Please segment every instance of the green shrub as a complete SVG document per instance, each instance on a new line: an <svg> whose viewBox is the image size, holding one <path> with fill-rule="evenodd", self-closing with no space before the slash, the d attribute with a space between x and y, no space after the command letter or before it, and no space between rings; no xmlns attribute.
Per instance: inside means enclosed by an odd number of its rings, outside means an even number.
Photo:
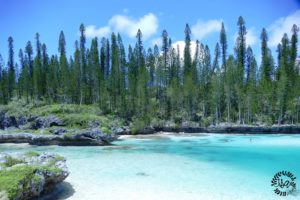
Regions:
<svg viewBox="0 0 300 200"><path fill-rule="evenodd" d="M20 166L7 170L1 170L0 173L0 191L6 191L9 199L14 199L18 196L22 189L23 188L19 186L27 187L33 177L34 173L36 169L35 167L27 165L23 165L25 166Z"/></svg>
<svg viewBox="0 0 300 200"><path fill-rule="evenodd" d="M213 118L211 117L203 117L201 120L201 121L200 125L206 127L210 126L213 122Z"/></svg>
<svg viewBox="0 0 300 200"><path fill-rule="evenodd" d="M131 124L130 125L130 129L133 134L135 134L139 131L144 129L145 128L147 124L145 120L143 119L134 118Z"/></svg>
<svg viewBox="0 0 300 200"><path fill-rule="evenodd" d="M101 127L101 131L104 133L108 134L112 132L110 130L109 128L104 126L105 127Z"/></svg>

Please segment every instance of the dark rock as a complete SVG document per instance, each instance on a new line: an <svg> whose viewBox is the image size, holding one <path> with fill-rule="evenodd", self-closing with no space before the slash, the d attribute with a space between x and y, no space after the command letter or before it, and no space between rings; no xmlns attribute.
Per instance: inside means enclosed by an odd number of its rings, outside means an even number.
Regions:
<svg viewBox="0 0 300 200"><path fill-rule="evenodd" d="M162 131L165 132L175 132L198 133L250 133L254 134L259 133L267 134L270 133L300 133L300 126L292 125L283 125L263 126L243 125L239 125L229 124L213 126L205 127L200 127L197 123L193 122L194 123L188 122L184 122L181 126L177 125L173 125L169 123L164 125L160 124L159 126L155 126L146 128L144 130L140 130L135 134L150 134ZM124 132L120 133L124 135Z"/></svg>
<svg viewBox="0 0 300 200"><path fill-rule="evenodd" d="M29 143L32 139L33 135L28 133L20 133L18 134L0 134L0 143Z"/></svg>
<svg viewBox="0 0 300 200"><path fill-rule="evenodd" d="M118 138L118 134L107 134L102 132L101 129L96 128L92 129L77 130L72 133L71 132L62 134L52 135L35 135L28 133L3 134L0 134L0 143L28 143L34 145L50 145L73 146L82 146L109 145ZM64 132L64 129L58 131L58 133Z"/></svg>
<svg viewBox="0 0 300 200"><path fill-rule="evenodd" d="M22 116L18 118L18 126L21 126L26 124L27 123L27 119L24 117Z"/></svg>
<svg viewBox="0 0 300 200"><path fill-rule="evenodd" d="M118 138L118 135L114 134L107 134L102 132L101 129L97 128L93 128L95 129L88 129L84 130L79 133L74 135L73 138L78 139L84 140L88 140L92 142L95 141L98 143L99 142L103 144L110 144L110 143Z"/></svg>
<svg viewBox="0 0 300 200"><path fill-rule="evenodd" d="M62 143L63 139L63 137L58 135L35 135L37 136L32 136L31 140L28 141L29 144L36 145L60 145Z"/></svg>
<svg viewBox="0 0 300 200"><path fill-rule="evenodd" d="M63 135L68 132L67 131L67 130L63 128L54 128L56 129L51 129L50 132L51 133L55 135Z"/></svg>
<svg viewBox="0 0 300 200"><path fill-rule="evenodd" d="M36 130L44 127L44 120L41 118L36 118L32 124L31 128L33 129L37 129Z"/></svg>
<svg viewBox="0 0 300 200"><path fill-rule="evenodd" d="M53 115L49 115L51 116L43 117L37 117L33 122L31 126L32 129L36 129L37 131L37 129L49 127L54 126L63 126L63 122L57 117Z"/></svg>
<svg viewBox="0 0 300 200"><path fill-rule="evenodd" d="M0 116L0 127L1 129L5 129L11 127L18 127L18 122L17 118L13 116L9 116L4 113L1 113Z"/></svg>

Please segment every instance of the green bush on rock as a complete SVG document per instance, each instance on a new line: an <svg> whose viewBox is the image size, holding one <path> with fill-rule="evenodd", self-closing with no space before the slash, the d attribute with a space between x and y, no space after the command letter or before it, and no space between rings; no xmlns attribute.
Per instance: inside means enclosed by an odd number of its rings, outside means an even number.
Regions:
<svg viewBox="0 0 300 200"><path fill-rule="evenodd" d="M58 155L45 153L41 154L34 152L29 152L22 154L0 154L0 163L3 163L0 169L0 199L4 199L23 200L32 198L40 195L42 191L47 191L52 188L53 185L58 183L62 181L67 177L69 173L66 166L64 157Z"/></svg>

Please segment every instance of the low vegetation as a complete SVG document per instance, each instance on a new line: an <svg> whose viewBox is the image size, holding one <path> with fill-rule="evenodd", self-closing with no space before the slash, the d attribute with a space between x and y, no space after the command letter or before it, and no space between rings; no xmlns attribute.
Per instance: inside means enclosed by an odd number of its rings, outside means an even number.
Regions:
<svg viewBox="0 0 300 200"><path fill-rule="evenodd" d="M25 100L14 100L8 104L0 106L0 113L5 113L9 116L14 116L17 118L24 117L28 119L35 117L45 117L53 115L59 118L63 123L64 128L69 129L81 129L101 126L101 130L106 133L111 133L110 129L114 126L121 126L124 124L124 120L122 120L118 117L111 115L106 114L104 115L98 106L94 105L87 105L65 104L54 104L48 105L44 102L38 101L32 104L31 103L27 104ZM27 125L18 130L14 130L14 132L29 132L35 134L51 134L51 130L56 127L46 127L42 129L38 130L30 129L30 125ZM4 133L7 131L1 131Z"/></svg>
<svg viewBox="0 0 300 200"><path fill-rule="evenodd" d="M33 166L27 165L22 165L24 166L20 166L9 169L1 170L0 173L0 191L6 191L8 195L9 199L15 199L20 193L23 188L29 187L30 182L33 178L34 175L35 177L35 172L38 168ZM20 187L20 183L24 183L21 186L23 187Z"/></svg>
<svg viewBox="0 0 300 200"><path fill-rule="evenodd" d="M64 158L58 155L53 156L48 158L48 161L37 161L40 154L36 152L27 152L23 155L18 155L18 159L14 156L6 155L1 161L2 164L0 170L0 199L26 199L35 195L31 190L35 190L35 187L39 188L47 185L47 179L54 179L61 176L66 177L68 174L64 175L65 172L60 168L55 165L59 160L64 162ZM47 156L47 154L44 155Z"/></svg>

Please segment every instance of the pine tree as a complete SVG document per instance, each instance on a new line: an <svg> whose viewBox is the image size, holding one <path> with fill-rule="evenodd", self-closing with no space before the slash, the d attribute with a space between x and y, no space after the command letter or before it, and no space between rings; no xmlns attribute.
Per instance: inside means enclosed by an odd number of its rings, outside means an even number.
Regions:
<svg viewBox="0 0 300 200"><path fill-rule="evenodd" d="M28 80L29 91L31 99L33 99L34 95L34 88L33 73L34 69L33 64L33 51L32 46L30 41L28 41L26 47L25 46L25 50L27 57L27 64L29 73Z"/></svg>
<svg viewBox="0 0 300 200"><path fill-rule="evenodd" d="M59 62L57 56L52 55L50 61L49 68L49 72L48 72L46 77L47 87L47 94L49 97L51 102L58 102L59 96L58 97L59 83Z"/></svg>
<svg viewBox="0 0 300 200"><path fill-rule="evenodd" d="M220 40L221 52L222 56L221 54L222 60L222 67L223 71L226 71L226 67L227 51L227 38L225 29L224 24L222 21L222 25L220 35Z"/></svg>
<svg viewBox="0 0 300 200"><path fill-rule="evenodd" d="M290 73L289 70L290 69L288 65L289 65L289 40L287 34L284 34L284 35L281 42L282 46L282 52L280 60L279 71L279 77L277 89L277 96L278 116L278 124L284 123L283 122L287 106L287 102L290 90L289 87L291 87L289 84L289 78L288 74Z"/></svg>
<svg viewBox="0 0 300 200"><path fill-rule="evenodd" d="M248 45L248 47L246 51L246 67L247 71L246 80L246 100L245 104L246 114L246 121L247 123L251 123L256 120L255 118L255 114L257 110L257 63L254 56L252 49Z"/></svg>
<svg viewBox="0 0 300 200"><path fill-rule="evenodd" d="M298 41L298 37L299 27L296 27L298 26L294 24L292 28L291 46L290 55L290 59L291 65L294 71L294 78L293 76L294 82L292 92L293 96L290 103L289 104L289 109L291 112L293 116L293 121L298 122L299 122L300 106L300 82L299 65L299 63L297 67L297 63L296 61L298 49L297 50Z"/></svg>
<svg viewBox="0 0 300 200"><path fill-rule="evenodd" d="M120 114L122 117L126 117L127 113L127 105L126 98L127 94L126 89L126 81L127 83L126 77L127 65L125 49L123 43L122 39L120 34L118 34L117 39L119 55L119 67L119 77L120 95Z"/></svg>
<svg viewBox="0 0 300 200"><path fill-rule="evenodd" d="M151 48L149 48L147 52L147 68L149 72L149 86L152 87L154 86L155 80L155 58Z"/></svg>
<svg viewBox="0 0 300 200"><path fill-rule="evenodd" d="M5 65L1 54L0 55L0 102L1 104L5 104L8 103L8 98L7 96L8 94L7 87L8 89L7 84L7 74L5 69L4 68Z"/></svg>
<svg viewBox="0 0 300 200"><path fill-rule="evenodd" d="M42 96L42 65L41 48L41 44L39 39L39 35L37 32L35 37L36 41L36 56L34 60L33 71L33 76L34 90L34 94L39 100Z"/></svg>
<svg viewBox="0 0 300 200"><path fill-rule="evenodd" d="M8 55L8 99L11 100L14 94L13 94L15 87L16 82L15 78L16 79L14 59L14 52L13 43L13 39L14 38L10 37L8 39L8 50L9 48Z"/></svg>
<svg viewBox="0 0 300 200"><path fill-rule="evenodd" d="M191 40L191 31L188 24L186 24L185 31L185 40L184 57L184 73L185 79L186 79L190 76L191 76L192 61L190 52Z"/></svg>
<svg viewBox="0 0 300 200"><path fill-rule="evenodd" d="M60 68L59 78L60 82L59 83L59 87L61 99L62 102L68 102L67 96L68 98L69 94L69 90L68 92L69 84L69 76L68 63L66 55L66 44L65 37L63 31L61 31L59 37L58 49L59 53L59 70Z"/></svg>
<svg viewBox="0 0 300 200"><path fill-rule="evenodd" d="M207 45L206 45L203 50L204 50L204 54L202 70L202 83L203 91L202 89L203 95L203 102L202 106L203 116L206 117L208 116L209 112L209 100L211 97L211 60L210 51Z"/></svg>
<svg viewBox="0 0 300 200"><path fill-rule="evenodd" d="M87 96L87 81L86 64L86 54L87 54L85 45L86 41L85 32L85 28L83 24L81 24L79 29L80 33L80 80L81 84L80 99L80 105L83 103L87 102L88 97Z"/></svg>
<svg viewBox="0 0 300 200"><path fill-rule="evenodd" d="M220 53L220 49L219 44L218 42L215 47L215 55L213 63L212 74L211 83L212 81L212 89L211 93L212 97L212 110L215 114L215 122L217 125L220 121L221 116L222 96L223 95L222 82L223 82L222 77L221 70L219 66Z"/></svg>
<svg viewBox="0 0 300 200"><path fill-rule="evenodd" d="M136 95L137 75L138 75L136 69L136 59L134 55L133 49L132 49L131 45L129 45L128 52L128 90L129 96L128 107L128 113L127 115L131 117L134 115L137 108L136 107Z"/></svg>
<svg viewBox="0 0 300 200"><path fill-rule="evenodd" d="M224 86L226 103L226 109L227 117L226 121L230 123L233 119L232 116L232 112L233 102L235 94L235 90L234 86L236 81L236 65L234 57L231 55L230 55L227 61L226 65L225 82Z"/></svg>
<svg viewBox="0 0 300 200"><path fill-rule="evenodd" d="M168 77L169 65L169 47L170 47L169 43L169 39L168 34L166 30L163 30L162 35L162 47L161 47L163 59L162 74L162 85L165 87L168 81Z"/></svg>
<svg viewBox="0 0 300 200"><path fill-rule="evenodd" d="M73 97L74 98L76 103L81 104L82 100L82 71L80 61L80 50L79 48L78 41L76 41L75 44L74 62L73 75L73 82L76 87L75 86Z"/></svg>
<svg viewBox="0 0 300 200"><path fill-rule="evenodd" d="M260 70L260 94L261 104L260 109L262 113L262 117L265 118L264 116L269 116L271 112L272 94L272 89L273 91L272 84L273 68L272 63L272 59L270 55L270 51L267 44L268 38L266 30L263 28L261 35L261 58L262 58Z"/></svg>
<svg viewBox="0 0 300 200"><path fill-rule="evenodd" d="M135 48L135 54L137 67L138 77L137 86L136 84L137 90L137 103L140 113L137 113L138 116L144 118L147 122L147 114L149 109L148 102L148 91L147 87L148 79L148 73L146 68L145 61L142 39L142 33L140 29L139 29L136 36L137 40Z"/></svg>
<svg viewBox="0 0 300 200"><path fill-rule="evenodd" d="M45 98L46 96L46 100L48 100L47 87L48 89L47 80L47 75L49 72L49 60L50 60L48 55L47 52L47 48L45 44L42 44L42 79L41 77L42 85L42 93Z"/></svg>
<svg viewBox="0 0 300 200"><path fill-rule="evenodd" d="M295 72L295 74L297 73L296 68L296 64L295 66L297 55L297 51L298 37L299 27L296 27L298 26L294 24L292 28L291 46L290 55L290 64Z"/></svg>
<svg viewBox="0 0 300 200"><path fill-rule="evenodd" d="M191 119L195 118L196 110L196 104L197 100L195 95L196 91L196 81L197 73L193 75L193 69L190 49L191 43L191 31L188 24L186 24L185 31L185 38L184 59L184 67L183 65L184 71L184 97L185 107L187 111L189 118Z"/></svg>
<svg viewBox="0 0 300 200"><path fill-rule="evenodd" d="M237 66L237 75L236 79L237 79L235 87L236 89L237 94L238 114L238 122L241 123L243 119L243 112L242 114L243 107L244 79L245 66L246 52L246 33L247 35L244 18L240 16L237 24L239 29L238 33L238 37L236 43Z"/></svg>
<svg viewBox="0 0 300 200"><path fill-rule="evenodd" d="M120 107L120 101L119 97L120 91L120 77L119 58L119 50L117 42L117 38L115 34L113 33L112 32L111 39L111 52L112 50L111 57L111 71L109 89L111 95L110 98L111 103L111 107L114 111L118 112Z"/></svg>
<svg viewBox="0 0 300 200"><path fill-rule="evenodd" d="M108 70L109 66L109 59L107 63L107 56L109 56L109 52L107 52L107 42L106 38L102 38L101 42L100 59L100 70L98 75L99 79L99 105L102 110L105 113L109 111L109 109L107 105L108 101L108 94L107 90L106 81L105 80L108 74L107 68Z"/></svg>
<svg viewBox="0 0 300 200"><path fill-rule="evenodd" d="M111 58L110 55L111 57L110 52L111 52L110 49L110 44L108 38L106 41L105 56L105 78L107 79L109 75L111 70L110 67L110 62Z"/></svg>

